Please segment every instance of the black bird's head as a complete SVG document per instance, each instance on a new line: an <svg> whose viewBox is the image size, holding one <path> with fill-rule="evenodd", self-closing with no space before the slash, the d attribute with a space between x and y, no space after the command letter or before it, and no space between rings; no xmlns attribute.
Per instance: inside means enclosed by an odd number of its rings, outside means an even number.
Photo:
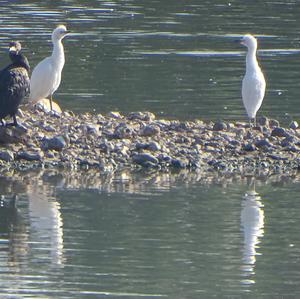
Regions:
<svg viewBox="0 0 300 299"><path fill-rule="evenodd" d="M26 68L29 72L30 68L27 58L23 55L21 49L22 51L21 43L17 41L15 41L9 43L9 56L11 60L14 64L19 64Z"/></svg>
<svg viewBox="0 0 300 299"><path fill-rule="evenodd" d="M21 46L20 42L16 41L14 42L10 42L9 45L9 52L13 54L19 54L19 53L21 50Z"/></svg>

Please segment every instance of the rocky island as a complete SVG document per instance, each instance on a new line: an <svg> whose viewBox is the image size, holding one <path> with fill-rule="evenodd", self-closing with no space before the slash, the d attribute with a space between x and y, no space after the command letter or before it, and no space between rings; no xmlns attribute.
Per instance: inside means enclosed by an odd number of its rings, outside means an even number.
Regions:
<svg viewBox="0 0 300 299"><path fill-rule="evenodd" d="M68 169L87 169L91 168L106 172L127 168L168 169L194 169L206 171L214 171L244 174L248 172L262 172L266 174L295 172L300 166L300 133L297 122L292 122L288 128L281 127L278 121L264 117L258 119L257 126L251 129L247 123L239 122L205 122L201 120L185 121L157 119L152 112L134 112L125 116L118 112L111 112L106 115L98 114L76 114L70 111L59 112L47 111L41 107L37 106L34 111L20 110L18 116L19 126L0 126L0 168L5 169L12 169L48 168L52 167Z"/></svg>

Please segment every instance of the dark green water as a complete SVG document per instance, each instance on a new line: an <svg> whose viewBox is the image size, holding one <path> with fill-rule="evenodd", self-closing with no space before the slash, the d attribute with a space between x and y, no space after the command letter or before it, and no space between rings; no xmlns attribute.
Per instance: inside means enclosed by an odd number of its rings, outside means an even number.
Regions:
<svg viewBox="0 0 300 299"><path fill-rule="evenodd" d="M299 198L300 184L298 179L287 179L279 176L269 179L204 177L199 174L185 172L159 175L138 173L129 174L125 172L112 175L102 175L95 173L62 173L50 171L15 174L13 178L1 178L0 193L7 196L18 195L16 207L1 208L0 237L0 298L223 298L297 298L300 294L300 275L299 256L300 252L299 217L300 202Z"/></svg>
<svg viewBox="0 0 300 299"><path fill-rule="evenodd" d="M6 203L0 210L0 297L5 299L34 298L229 298L300 298L300 223L299 178L274 177L267 180L257 179L255 185L257 195L253 192L254 180L249 178L216 178L195 173L147 174L140 173L107 175L98 173L63 173L47 171L20 174L7 173L0 178L0 192ZM8 40L20 40L33 68L43 58L51 54L50 33L57 23L65 23L74 34L64 40L66 59L62 83L55 97L64 109L71 109L78 112L93 111L100 113L116 110L126 113L132 111L149 110L163 117L186 119L198 118L239 120L246 118L240 97L240 87L244 70L245 50L232 42L248 31L259 36L259 58L268 82L267 93L259 114L274 117L284 122L300 118L299 91L299 25L300 1L158 1L152 0L94 1L0 1L0 43L2 51L0 63L4 66L8 60L6 52ZM10 201L17 196L15 205Z"/></svg>
<svg viewBox="0 0 300 299"><path fill-rule="evenodd" d="M298 1L200 1L196 0L184 1L131 0L115 1L72 1L1 1L1 43L4 48L10 39L18 39L22 42L32 66L51 53L50 35L53 28L59 23L65 23L74 35L65 38L66 63L62 83L55 96L63 108L79 111L96 111L101 114L114 110L125 112L148 110L163 116L182 119L195 118L217 119L221 118L233 120L244 119L245 115L240 96L240 88L245 66L245 48L234 43L237 38L248 32L258 35L260 49L259 58L267 80L267 93L260 114L286 121L300 116L298 100L300 50L299 41L299 21L300 9Z"/></svg>

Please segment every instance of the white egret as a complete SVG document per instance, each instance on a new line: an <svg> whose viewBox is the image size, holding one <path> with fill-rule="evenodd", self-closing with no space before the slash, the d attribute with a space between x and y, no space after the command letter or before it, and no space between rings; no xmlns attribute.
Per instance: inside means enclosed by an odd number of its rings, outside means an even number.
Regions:
<svg viewBox="0 0 300 299"><path fill-rule="evenodd" d="M68 33L67 29L64 25L60 25L52 32L52 38L53 48L52 55L39 62L33 70L30 81L30 96L29 101L33 104L40 100L50 96L50 108L52 111L52 98L53 94L59 86L61 81L61 74L65 61L64 50L62 40Z"/></svg>
<svg viewBox="0 0 300 299"><path fill-rule="evenodd" d="M246 72L242 84L242 96L243 102L251 124L251 120L254 119L254 123L256 126L256 114L261 106L265 93L266 84L264 76L259 65L256 57L257 45L257 41L252 35L248 34L241 38L243 39L239 42L248 48L246 59Z"/></svg>
<svg viewBox="0 0 300 299"><path fill-rule="evenodd" d="M3 126L4 124L3 118L9 115L13 117L13 121L12 125L18 126L16 115L19 105L24 98L29 95L29 77L28 73L30 68L27 58L22 54L21 49L21 44L18 42L11 42L9 45L9 55L12 63L3 69L0 73L0 120Z"/></svg>

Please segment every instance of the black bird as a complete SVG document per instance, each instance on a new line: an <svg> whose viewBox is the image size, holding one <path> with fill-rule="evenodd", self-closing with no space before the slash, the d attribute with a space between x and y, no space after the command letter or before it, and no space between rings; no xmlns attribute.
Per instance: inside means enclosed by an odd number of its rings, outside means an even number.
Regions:
<svg viewBox="0 0 300 299"><path fill-rule="evenodd" d="M12 62L12 63L3 69L0 73L0 120L3 126L5 125L4 118L9 115L14 119L12 125L18 126L16 115L19 106L21 102L25 97L29 95L30 91L30 80L28 75L30 68L27 58L22 54L21 49L21 44L18 42L11 42L9 45L9 56Z"/></svg>

